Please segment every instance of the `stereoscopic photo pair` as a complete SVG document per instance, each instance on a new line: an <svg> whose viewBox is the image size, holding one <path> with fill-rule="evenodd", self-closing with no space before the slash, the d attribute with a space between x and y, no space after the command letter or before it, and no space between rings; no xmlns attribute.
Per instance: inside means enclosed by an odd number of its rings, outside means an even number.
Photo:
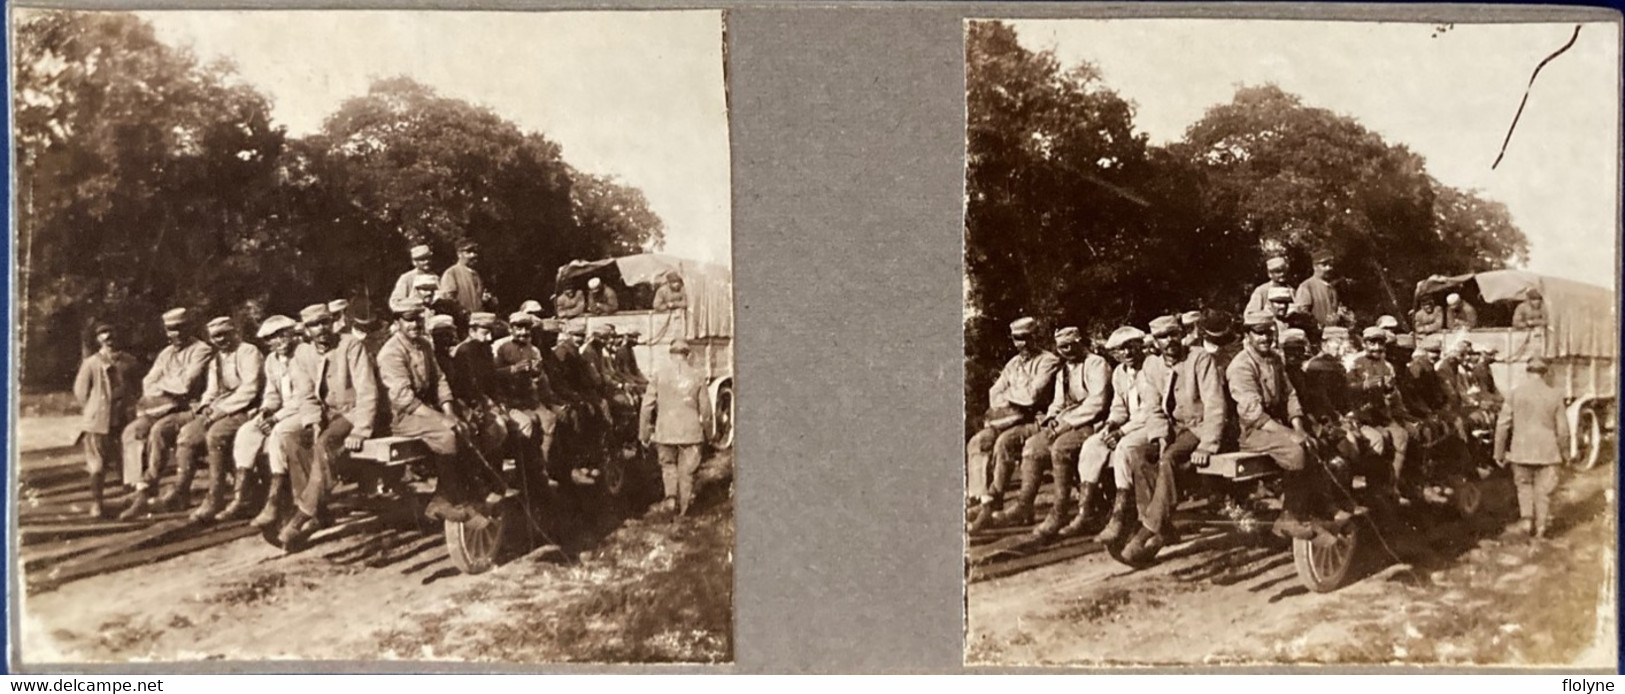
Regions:
<svg viewBox="0 0 1625 694"><path fill-rule="evenodd" d="M726 12L93 11L12 10L17 354L11 557L16 664L303 660L537 663L728 663L734 660L735 299L730 144L729 30ZM965 509L966 665L1400 664L1537 666L1613 664L1614 471L1619 24L1491 25L1175 19L964 20L964 433Z"/></svg>

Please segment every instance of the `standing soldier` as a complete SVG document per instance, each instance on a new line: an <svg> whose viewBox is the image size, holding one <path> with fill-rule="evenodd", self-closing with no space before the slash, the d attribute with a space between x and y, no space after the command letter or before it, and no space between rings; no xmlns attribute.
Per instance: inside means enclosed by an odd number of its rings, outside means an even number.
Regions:
<svg viewBox="0 0 1625 694"><path fill-rule="evenodd" d="M665 496L660 510L680 516L687 515L693 502L695 479L701 460L701 447L711 426L710 417L711 410L704 376L691 364L689 345L679 337L668 348L672 356L672 368L654 373L645 393L639 416L640 441L646 447L652 443L657 446Z"/></svg>
<svg viewBox="0 0 1625 694"><path fill-rule="evenodd" d="M1140 526L1122 551L1129 562L1147 562L1175 535L1171 517L1179 498L1174 474L1176 467L1189 463L1199 468L1207 466L1211 456L1218 453L1226 423L1228 403L1224 378L1212 356L1201 350L1192 350L1182 340L1178 322L1172 315L1152 320L1151 333L1168 373L1164 394L1160 395L1172 425L1168 437L1153 440L1154 446L1132 460L1138 467L1132 475Z"/></svg>
<svg viewBox="0 0 1625 694"><path fill-rule="evenodd" d="M205 371L212 353L210 346L189 334L191 319L185 308L176 308L162 314L169 345L161 350L143 381L142 397L136 418L122 431L122 446L126 469L142 469L142 478L136 483L130 506L118 517L122 520L134 519L147 512L153 490L160 485L165 459L169 457L179 432L193 417L193 403L205 386ZM183 498L192 480L193 470L188 467L180 470L176 488L159 500L161 507L170 508Z"/></svg>
<svg viewBox="0 0 1625 694"><path fill-rule="evenodd" d="M1019 352L1007 362L989 393L989 410L982 429L967 444L968 480L968 495L979 502L970 529L977 532L994 524L994 513L1001 509L1004 490L1014 466L1018 464L1024 441L1038 430L1037 411L1049 400L1059 362L1055 356L1042 348L1036 338L1039 330L1039 323L1031 317L1022 317L1010 324L1011 339Z"/></svg>
<svg viewBox="0 0 1625 694"><path fill-rule="evenodd" d="M440 280L441 296L459 304L465 314L481 311L495 303L494 299L488 291L475 267L479 263L480 251L478 244L471 239L464 239L457 244L458 262L449 267L443 274Z"/></svg>
<svg viewBox="0 0 1625 694"><path fill-rule="evenodd" d="M1404 488L1404 474L1410 436L1402 424L1405 413L1399 391L1397 374L1386 358L1389 332L1373 325L1362 332L1363 353L1356 358L1348 374L1356 421L1361 434L1372 452L1379 456L1391 455L1391 487L1388 491L1398 498Z"/></svg>
<svg viewBox="0 0 1625 694"><path fill-rule="evenodd" d="M312 455L305 455L296 446L300 439L288 436L285 458L289 467L289 481L296 511L283 526L278 537L284 546L314 531L317 519L325 513L329 484L336 460L347 451L358 451L365 440L372 436L379 415L378 378L374 360L362 342L334 330L332 317L326 305L318 303L305 307L299 314L309 343L295 350L293 392L305 395L301 423L314 431Z"/></svg>
<svg viewBox="0 0 1625 694"><path fill-rule="evenodd" d="M294 392L293 357L302 344L297 336L298 323L287 316L277 315L267 319L261 324L257 337L267 345L268 352L264 360L264 384L258 414L238 429L233 444L233 458L236 475L231 503L218 515L220 519L237 519L248 511L248 485L257 458L263 450L266 457L270 474L266 502L261 512L251 523L252 527L263 528L275 523L277 510L287 501L288 450L303 445L297 439L303 434L300 414L309 394Z"/></svg>
<svg viewBox="0 0 1625 694"><path fill-rule="evenodd" d="M1285 289L1290 292L1292 288L1286 282L1289 264L1286 258L1279 256L1272 256L1266 262L1266 271L1269 279L1255 288L1252 292L1243 311L1260 311L1269 310L1269 292L1275 288Z"/></svg>
<svg viewBox="0 0 1625 694"><path fill-rule="evenodd" d="M1512 463L1520 512L1520 529L1537 538L1544 538L1548 532L1550 497L1557 484L1557 465L1568 463L1564 444L1570 436L1562 395L1546 382L1547 362L1537 355L1524 367L1532 376L1511 391L1497 419L1494 458L1500 466Z"/></svg>
<svg viewBox="0 0 1625 694"><path fill-rule="evenodd" d="M1149 427L1166 436L1167 421L1159 417L1162 410L1157 401L1160 395L1156 387L1145 388L1144 370L1155 360L1146 356L1143 341L1146 333L1132 326L1124 326L1115 330L1108 338L1106 346L1117 363L1111 378L1111 406L1105 422L1084 444L1079 453L1079 473L1085 498L1091 494L1108 462L1113 465L1115 495L1108 523L1097 539L1104 543L1120 540L1126 529L1126 518L1132 498L1132 469L1126 466L1118 450L1131 435L1148 442L1151 438L1142 432Z"/></svg>
<svg viewBox="0 0 1625 694"><path fill-rule="evenodd" d="M1056 499L1045 519L1033 533L1041 539L1059 535L1070 537L1079 534L1091 513L1092 483L1081 501L1077 514L1067 523L1067 507L1076 475L1078 456L1083 445L1105 417L1110 393L1111 367L1104 358L1087 350L1082 332L1075 327L1068 327L1056 332L1055 343L1062 360L1056 375L1054 395L1037 431L1025 443L1022 455L1022 497L1035 496L1044 466L1051 468L1055 489Z"/></svg>
<svg viewBox="0 0 1625 694"><path fill-rule="evenodd" d="M1352 316L1347 308L1340 303L1337 290L1331 282L1334 276L1334 256L1330 251L1322 250L1313 255L1314 274L1299 285L1295 298L1296 308L1300 311L1311 315L1317 324L1323 327L1337 325L1346 327L1352 323Z"/></svg>
<svg viewBox="0 0 1625 694"><path fill-rule="evenodd" d="M413 246L410 250L411 262L413 267L398 277L389 297L390 303L415 295L415 281L422 276L435 277L430 269L432 261L433 254L429 246L421 244Z"/></svg>
<svg viewBox="0 0 1625 694"><path fill-rule="evenodd" d="M95 326L94 335L99 348L84 359L77 373L73 392L82 409L81 439L86 460L91 498L90 517L101 518L105 515L102 488L108 466L117 464L121 458L118 434L130 419L138 395L135 359L121 349L120 338L113 326L103 323Z"/></svg>
<svg viewBox="0 0 1625 694"><path fill-rule="evenodd" d="M205 449L209 472L209 482L206 500L191 516L193 520L212 521L225 505L227 467L232 446L238 430L251 416L260 397L263 381L263 356L258 348L239 339L236 327L228 317L217 317L206 328L215 351L207 369L206 388L194 419L181 429L178 437L177 460L182 467L192 467L200 449Z"/></svg>
<svg viewBox="0 0 1625 694"><path fill-rule="evenodd" d="M424 308L421 301L414 298L391 303L396 330L380 351L378 358L378 373L391 411L391 432L397 436L417 438L424 442L433 455L437 479L435 493L424 513L432 518L462 522L474 520L479 514L467 504L483 497L478 491L479 478L472 466L460 459L459 440L462 427L456 415L449 382L437 364L432 345L424 336Z"/></svg>
<svg viewBox="0 0 1625 694"><path fill-rule="evenodd" d="M1301 539L1315 537L1315 528L1307 522L1315 508L1316 492L1322 482L1315 476L1324 474L1312 452L1302 407L1275 347L1276 329L1274 315L1264 312L1245 314L1244 321L1247 331L1244 348L1228 366L1226 378L1241 426L1240 446L1243 451L1267 455L1284 470L1284 511L1275 524L1275 533Z"/></svg>

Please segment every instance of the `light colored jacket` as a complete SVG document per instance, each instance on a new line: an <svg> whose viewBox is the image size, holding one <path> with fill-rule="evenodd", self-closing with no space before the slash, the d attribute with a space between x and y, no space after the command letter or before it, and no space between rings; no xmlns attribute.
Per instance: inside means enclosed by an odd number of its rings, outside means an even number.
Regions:
<svg viewBox="0 0 1625 694"><path fill-rule="evenodd" d="M295 353L294 379L304 379L303 384L295 384L295 392L304 394L302 421L307 425L322 424L324 412L340 415L349 420L353 428L352 435L368 439L372 434L379 409L378 377L375 364L363 343L348 336L340 336L338 343L329 351L321 353L311 344L302 344Z"/></svg>
<svg viewBox="0 0 1625 694"><path fill-rule="evenodd" d="M412 339L397 331L381 348L378 357L378 372L394 417L398 419L412 413L421 407L436 408L453 400L448 380L437 364L432 346L426 339Z"/></svg>
<svg viewBox="0 0 1625 694"><path fill-rule="evenodd" d="M1047 351L1039 351L1031 357L1018 354L1010 359L989 391L990 408L1013 406L1025 408L1035 408L1051 397L1056 372L1060 366L1059 358Z"/></svg>
<svg viewBox="0 0 1625 694"><path fill-rule="evenodd" d="M711 407L704 377L698 370L685 364L677 364L674 368L654 373L647 387L640 412L640 431L654 443L670 445L690 445L703 443L709 424Z"/></svg>
<svg viewBox="0 0 1625 694"><path fill-rule="evenodd" d="M137 365L133 357L123 352L116 352L110 357L97 350L83 361L76 376L73 392L82 409L82 431L89 433L106 434L117 432L129 419L136 399L135 376Z"/></svg>
<svg viewBox="0 0 1625 694"><path fill-rule="evenodd" d="M261 408L272 411L270 418L275 423L298 416L309 395L305 393L297 393L294 389L296 381L303 387L310 386L310 379L295 379L292 358L286 358L273 351L264 358L264 382L261 400Z"/></svg>
<svg viewBox="0 0 1625 694"><path fill-rule="evenodd" d="M258 348L247 342L240 342L230 354L215 352L207 367L206 386L200 402L208 405L216 417L241 413L253 407L260 396L263 382L263 357Z"/></svg>
<svg viewBox="0 0 1625 694"><path fill-rule="evenodd" d="M203 341L192 339L178 349L171 344L161 350L143 381L143 398L162 398L167 397L185 400L199 395L205 385L205 372L213 352L212 347Z"/></svg>
<svg viewBox="0 0 1625 694"><path fill-rule="evenodd" d="M398 277L389 297L390 303L416 295L413 285L418 276L426 276L435 277L434 273L420 271L415 266Z"/></svg>
<svg viewBox="0 0 1625 694"><path fill-rule="evenodd" d="M1111 395L1111 367L1103 357L1089 353L1082 362L1063 362L1057 371L1054 388L1055 392L1047 414L1066 426L1075 428L1095 424L1104 419Z"/></svg>
<svg viewBox="0 0 1625 694"><path fill-rule="evenodd" d="M481 311L483 307L485 291L482 278L476 271L460 262L451 266L443 273L439 283L439 296L456 302L466 311L471 313Z"/></svg>
<svg viewBox="0 0 1625 694"><path fill-rule="evenodd" d="M1213 356L1202 350L1193 350L1183 360L1172 368L1173 421L1178 427L1192 431L1199 438L1198 450L1211 454L1218 452L1226 423L1228 406L1224 375Z"/></svg>
<svg viewBox="0 0 1625 694"><path fill-rule="evenodd" d="M1292 419L1304 415L1301 404L1279 357L1272 353L1263 356L1248 346L1233 358L1225 374L1231 396L1236 403L1238 418L1244 433L1262 428L1272 421L1282 425L1290 425Z"/></svg>
<svg viewBox="0 0 1625 694"><path fill-rule="evenodd" d="M1495 439L1496 457L1518 464L1531 465L1554 465L1563 462L1562 447L1570 438L1570 431L1561 394L1557 390L1540 379L1530 378L1513 390L1500 410L1497 420Z"/></svg>

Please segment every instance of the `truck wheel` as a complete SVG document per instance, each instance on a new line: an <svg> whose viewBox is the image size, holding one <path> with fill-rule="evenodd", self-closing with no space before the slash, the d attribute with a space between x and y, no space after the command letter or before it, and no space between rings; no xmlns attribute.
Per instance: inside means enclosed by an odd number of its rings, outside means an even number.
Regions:
<svg viewBox="0 0 1625 694"><path fill-rule="evenodd" d="M1337 589L1347 579L1359 547L1360 527L1359 522L1350 522L1338 533L1336 542L1327 546L1316 546L1311 540L1293 539L1293 554L1296 571L1301 581L1314 592L1323 593Z"/></svg>
<svg viewBox="0 0 1625 694"><path fill-rule="evenodd" d="M624 447L618 447L618 449L610 452L605 456L600 470L599 485L604 494L612 498L617 498L621 497L626 487L627 475L626 452Z"/></svg>
<svg viewBox="0 0 1625 694"><path fill-rule="evenodd" d="M476 530L468 523L446 520L442 525L449 555L454 566L464 573L471 575L483 573L493 568L496 555L501 546L507 519L506 514L493 507L488 523Z"/></svg>
<svg viewBox="0 0 1625 694"><path fill-rule="evenodd" d="M1590 470L1596 467L1601 458L1601 452L1603 447L1601 425L1595 409L1590 407L1581 410L1578 417L1576 435L1578 439L1578 454L1575 460L1575 466L1582 470Z"/></svg>
<svg viewBox="0 0 1625 694"><path fill-rule="evenodd" d="M713 425L712 446L716 449L721 450L730 449L734 440L734 417L735 409L733 384L729 382L719 387L713 406Z"/></svg>
<svg viewBox="0 0 1625 694"><path fill-rule="evenodd" d="M1482 504L1482 492L1476 479L1463 476L1455 476L1450 480L1451 500L1458 514L1463 518L1471 518L1477 514Z"/></svg>

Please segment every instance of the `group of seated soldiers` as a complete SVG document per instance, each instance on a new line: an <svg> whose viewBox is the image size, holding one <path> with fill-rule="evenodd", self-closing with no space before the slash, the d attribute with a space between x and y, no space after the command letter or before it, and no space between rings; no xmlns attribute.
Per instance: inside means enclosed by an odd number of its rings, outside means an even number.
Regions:
<svg viewBox="0 0 1625 694"><path fill-rule="evenodd" d="M1367 474L1398 503L1410 503L1423 492L1407 461L1416 445L1454 437L1469 447L1468 424L1492 425L1500 399L1489 370L1495 350L1477 351L1457 334L1446 349L1446 334L1402 334L1397 320L1387 315L1355 334L1351 313L1337 304L1335 289L1308 285L1329 275L1331 258L1316 255L1317 273L1295 292L1283 283L1285 260L1270 261L1271 279L1256 290L1243 316L1239 341L1232 316L1222 311L1193 311L1154 318L1145 330L1132 325L1116 328L1096 351L1076 326L1053 332L1055 354L1042 348L1039 321L1023 317L1009 326L1018 354L1006 364L990 391L990 407L981 428L968 443L967 521L970 531L1033 524L1035 502L1046 470L1053 477L1056 501L1031 533L1041 540L1080 535L1104 514L1108 520L1096 538L1104 544L1121 543L1124 558L1143 562L1177 538L1170 518L1177 501L1176 472L1208 466L1214 454L1236 450L1268 456L1283 472L1284 510L1273 528L1277 535L1310 540L1347 521L1354 506L1326 469L1327 461L1381 461L1380 469ZM1100 482L1109 467L1116 491L1107 510ZM1003 497L1017 474L1016 498L1007 506Z"/></svg>
<svg viewBox="0 0 1625 694"><path fill-rule="evenodd" d="M324 525L335 460L346 451L360 451L364 440L389 434L422 439L432 452L438 482L427 513L438 518L482 524L499 483L502 455L509 451L530 474L533 492L553 481L588 485L598 472L586 463L602 453L614 414L631 407L647 383L632 353L638 334L619 335L606 323L588 334L584 318L563 322L543 316L540 302L530 301L503 321L490 312L435 312L435 296L409 294L390 301L392 324L369 331L348 317L345 300L305 307L297 319L273 315L257 325L258 346L240 338L236 321L222 316L205 323L206 341L196 339L192 312L179 307L162 314L168 342L138 386L134 359L122 351L117 329L105 323L94 329L99 348L82 365L74 390L85 409L84 445L91 473L92 515L101 518L104 470L122 455L143 472L121 519L134 519L155 510L185 510L198 457L207 458L208 496L190 516L198 521L247 517L254 466L264 458L269 485L265 504L252 525L277 529L280 543L292 544ZM159 498L154 496L170 463L179 470L173 487ZM568 455L555 444L561 436L571 439Z"/></svg>

